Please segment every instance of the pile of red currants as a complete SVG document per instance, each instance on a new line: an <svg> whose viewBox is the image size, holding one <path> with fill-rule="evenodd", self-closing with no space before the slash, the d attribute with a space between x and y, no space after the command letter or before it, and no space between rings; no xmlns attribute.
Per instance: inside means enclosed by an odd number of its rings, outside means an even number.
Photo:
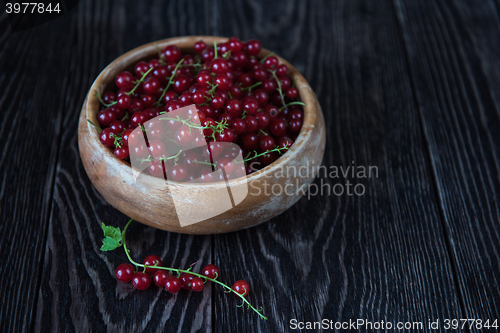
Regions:
<svg viewBox="0 0 500 333"><path fill-rule="evenodd" d="M174 269L169 269L165 270L160 268L148 267L143 271L134 272L133 266L127 263L123 263L118 266L115 273L118 281L125 282L131 282L134 288L140 290L145 290L149 288L153 279L155 285L171 293L177 293L181 289L192 290L196 292L202 291L206 282L209 280L215 281L219 276L219 271L218 267L212 264L206 265L203 269L201 274L185 272L177 276L169 274L168 270L179 271ZM249 291L249 284L243 280L238 280L233 284L232 289L242 296L246 296ZM143 265L161 267L162 263L160 258L155 255L149 255L143 260Z"/></svg>
<svg viewBox="0 0 500 333"><path fill-rule="evenodd" d="M226 42L211 46L202 41L196 42L193 53L183 53L175 44L158 51L158 57L148 61L141 61L135 64L133 72L123 71L115 77L116 90L110 90L98 95L103 106L97 117L102 129L99 134L101 143L114 149L114 155L119 159L142 164L154 176L179 181L189 181L197 179L202 182L218 181L212 174L213 170L223 167L232 172L235 177L249 174L270 164L293 145L302 127L304 115L303 110L304 103L299 101L299 92L290 78L287 66L279 61L272 53L261 59L257 57L261 50L261 44L257 39L244 42L233 36ZM193 135L198 130L207 143L205 148L196 150L181 150L185 143L196 139ZM195 104L195 111L186 120L168 116L175 110ZM140 127L146 139L144 144L138 143L133 130ZM167 151L164 144L166 139L176 142L179 151ZM243 158L240 165L234 162L234 157L240 154ZM161 122L161 115L165 116Z"/></svg>

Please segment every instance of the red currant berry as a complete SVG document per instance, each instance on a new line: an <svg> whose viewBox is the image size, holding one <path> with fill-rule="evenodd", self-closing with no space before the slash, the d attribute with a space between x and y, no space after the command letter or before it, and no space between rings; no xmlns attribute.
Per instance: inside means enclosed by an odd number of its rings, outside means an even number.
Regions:
<svg viewBox="0 0 500 333"><path fill-rule="evenodd" d="M115 157L121 160L126 159L129 155L129 151L128 147L124 146L120 147L116 147L114 150L114 153Z"/></svg>
<svg viewBox="0 0 500 333"><path fill-rule="evenodd" d="M258 136L254 133L247 133L249 132L242 134L241 138L244 148L251 151L256 150L259 148L259 140Z"/></svg>
<svg viewBox="0 0 500 333"><path fill-rule="evenodd" d="M127 95L123 94L117 97L117 106L122 109L128 109L131 105L131 97Z"/></svg>
<svg viewBox="0 0 500 333"><path fill-rule="evenodd" d="M178 93L181 93L189 89L189 88L191 84L191 77L187 75L183 74L180 74L175 77L173 85L173 90Z"/></svg>
<svg viewBox="0 0 500 333"><path fill-rule="evenodd" d="M280 64L282 65L279 65L276 71L277 75L280 76L286 76L288 74L288 70L286 65L284 64Z"/></svg>
<svg viewBox="0 0 500 333"><path fill-rule="evenodd" d="M258 128L260 129L264 129L268 127L270 120L270 118L267 113L263 112L258 112L255 116L258 122Z"/></svg>
<svg viewBox="0 0 500 333"><path fill-rule="evenodd" d="M181 52L179 48L175 45L170 45L163 49L162 54L167 62L175 62L181 59Z"/></svg>
<svg viewBox="0 0 500 333"><path fill-rule="evenodd" d="M160 82L157 78L153 77L148 77L143 83L143 87L144 93L148 94L149 95L153 95L157 94L157 93L160 88Z"/></svg>
<svg viewBox="0 0 500 333"><path fill-rule="evenodd" d="M266 136L260 139L260 146L263 151L266 151L271 150L275 148L275 143L274 139L270 136Z"/></svg>
<svg viewBox="0 0 500 333"><path fill-rule="evenodd" d="M250 287L249 289L249 285L246 281L242 280L238 280L233 284L232 289L236 291L238 293L243 296L245 296L249 293Z"/></svg>
<svg viewBox="0 0 500 333"><path fill-rule="evenodd" d="M179 278L181 282L182 288L187 290L191 289L193 278L194 280L195 276L187 273L182 273Z"/></svg>
<svg viewBox="0 0 500 333"><path fill-rule="evenodd" d="M146 116L142 111L140 111L133 113L133 114L130 121L131 124L134 128L139 126L139 124L143 125L143 123L147 121L147 117Z"/></svg>
<svg viewBox="0 0 500 333"><path fill-rule="evenodd" d="M254 69L253 76L256 80L261 82L267 79L267 73L264 69L260 68L259 68L255 70Z"/></svg>
<svg viewBox="0 0 500 333"><path fill-rule="evenodd" d="M278 118L279 114L279 110L276 106L269 104L264 108L264 112L271 118L269 119L274 119Z"/></svg>
<svg viewBox="0 0 500 333"><path fill-rule="evenodd" d="M278 145L279 148L290 148L293 144L294 142L295 141L290 138L286 136L284 136L279 138Z"/></svg>
<svg viewBox="0 0 500 333"><path fill-rule="evenodd" d="M246 124L246 131L251 132L252 132L258 129L258 121L255 117L251 116L247 116L244 120Z"/></svg>
<svg viewBox="0 0 500 333"><path fill-rule="evenodd" d="M299 93L298 94L298 89L294 87L291 87L286 90L286 96L291 99L294 99L298 97Z"/></svg>
<svg viewBox="0 0 500 333"><path fill-rule="evenodd" d="M218 133L217 132L216 137L218 141L227 142L233 142L234 138L234 132L231 128L227 128Z"/></svg>
<svg viewBox="0 0 500 333"><path fill-rule="evenodd" d="M105 127L109 126L112 122L116 120L116 116L115 112L114 112L109 109L106 109L99 111L97 117L100 124Z"/></svg>
<svg viewBox="0 0 500 333"><path fill-rule="evenodd" d="M194 46L194 50L197 54L201 54L203 51L207 46L203 41L197 41Z"/></svg>
<svg viewBox="0 0 500 333"><path fill-rule="evenodd" d="M288 126L289 130L293 132L299 132L302 127L302 120L298 119L293 119L289 121Z"/></svg>
<svg viewBox="0 0 500 333"><path fill-rule="evenodd" d="M150 67L148 63L144 61L140 61L135 65L135 69L134 71L136 76L140 78L150 69Z"/></svg>
<svg viewBox="0 0 500 333"><path fill-rule="evenodd" d="M216 93L211 100L210 105L216 110L220 109L224 106L225 102L225 100L223 96L221 94L217 93Z"/></svg>
<svg viewBox="0 0 500 333"><path fill-rule="evenodd" d="M171 293L176 293L181 289L182 285L182 283L180 279L174 276L168 276L165 281L165 285L164 286L167 291Z"/></svg>
<svg viewBox="0 0 500 333"><path fill-rule="evenodd" d="M176 164L178 165L173 166L168 175L168 179L175 181L182 181L186 179L188 175L188 171L185 165L181 164Z"/></svg>
<svg viewBox="0 0 500 333"><path fill-rule="evenodd" d="M104 94L102 98L103 100L106 104L109 104L115 101L116 101L116 94L110 91L109 91L105 93Z"/></svg>
<svg viewBox="0 0 500 333"><path fill-rule="evenodd" d="M277 88L278 86L275 80L273 79L268 79L264 81L262 86L266 91L270 93L274 92Z"/></svg>
<svg viewBox="0 0 500 333"><path fill-rule="evenodd" d="M153 176L159 178L165 178L164 169L164 163L163 163L157 159L153 159L155 160L149 162L148 169L149 173Z"/></svg>
<svg viewBox="0 0 500 333"><path fill-rule="evenodd" d="M133 274L132 280L132 284L135 289L140 290L144 290L148 289L151 284L151 276L145 273L142 272L138 272Z"/></svg>
<svg viewBox="0 0 500 333"><path fill-rule="evenodd" d="M234 160L231 158L223 157L217 161L217 168L220 170L224 169L224 170L226 174L227 175L231 174L234 171L235 167Z"/></svg>
<svg viewBox="0 0 500 333"><path fill-rule="evenodd" d="M234 52L238 52L242 50L243 48L243 42L239 41L237 37L231 37L228 41L229 48Z"/></svg>
<svg viewBox="0 0 500 333"><path fill-rule="evenodd" d="M254 97L257 99L257 100L260 107L263 107L267 105L269 101L269 95L266 90L262 89L258 89L253 92Z"/></svg>
<svg viewBox="0 0 500 333"><path fill-rule="evenodd" d="M214 59L211 64L211 71L217 74L222 74L228 71L229 70L227 61L225 59L221 58L216 58L218 59Z"/></svg>
<svg viewBox="0 0 500 333"><path fill-rule="evenodd" d="M134 269L133 269L132 265L131 265L127 263L124 263L119 265L116 269L115 273L117 280L121 281L122 282L130 282L134 273Z"/></svg>
<svg viewBox="0 0 500 333"><path fill-rule="evenodd" d="M283 119L279 119L273 120L270 125L269 128L272 134L276 136L283 136L286 134L287 126L286 121Z"/></svg>
<svg viewBox="0 0 500 333"><path fill-rule="evenodd" d="M255 56L258 55L261 49L261 44L259 40L254 39L247 41L244 45L244 49L247 54Z"/></svg>
<svg viewBox="0 0 500 333"><path fill-rule="evenodd" d="M256 114L259 106L258 101L253 97L245 97L243 100L243 109L246 113L248 115L252 115L252 116Z"/></svg>
<svg viewBox="0 0 500 333"><path fill-rule="evenodd" d="M144 105L141 99L136 98L132 98L131 100L131 104L129 108L129 111L134 112L141 111L144 109Z"/></svg>
<svg viewBox="0 0 500 333"><path fill-rule="evenodd" d="M237 68L242 68L246 65L247 61L248 58L246 53L242 51L236 51L232 56L232 60Z"/></svg>
<svg viewBox="0 0 500 333"><path fill-rule="evenodd" d="M203 280L199 277L194 277L191 283L191 287L193 291L198 292L202 291L204 287L204 285Z"/></svg>
<svg viewBox="0 0 500 333"><path fill-rule="evenodd" d="M164 270L159 270L155 272L153 278L155 285L161 288L165 287L165 285L166 281L169 276L169 274Z"/></svg>
<svg viewBox="0 0 500 333"><path fill-rule="evenodd" d="M129 144L129 137L133 130L131 129L127 129L123 132L122 137L122 142L123 146L128 146ZM134 138L137 139L137 138L138 137ZM136 142L137 144L137 141Z"/></svg>
<svg viewBox="0 0 500 333"><path fill-rule="evenodd" d="M202 270L202 275L212 279L216 279L219 275L219 269L216 265L210 264L208 265L206 265Z"/></svg>
<svg viewBox="0 0 500 333"><path fill-rule="evenodd" d="M125 71L120 73L115 77L115 83L116 85L119 89L128 90L134 87L134 77L129 71Z"/></svg>
<svg viewBox="0 0 500 333"><path fill-rule="evenodd" d="M236 77L236 83L240 84L242 88L246 88L252 85L253 83L253 79L251 75L247 73L243 73Z"/></svg>
<svg viewBox="0 0 500 333"><path fill-rule="evenodd" d="M275 56L270 56L268 57L267 57L264 63L266 69L273 70L277 68L279 64L278 58Z"/></svg>
<svg viewBox="0 0 500 333"><path fill-rule="evenodd" d="M161 141L155 140L151 140L150 142L149 140L149 145L148 150L150 155L154 158L158 158L158 159L164 156L165 154L165 149L164 145Z"/></svg>
<svg viewBox="0 0 500 333"><path fill-rule="evenodd" d="M246 131L246 121L240 118L234 118L231 123L231 127L234 131L236 134L240 134Z"/></svg>
<svg viewBox="0 0 500 333"><path fill-rule="evenodd" d="M150 266L160 266L162 265L162 261L161 260L158 256L154 255L149 255L143 259L143 265ZM154 268L146 268L146 272L150 274L154 274L158 269Z"/></svg>
<svg viewBox="0 0 500 333"><path fill-rule="evenodd" d="M111 128L105 128L100 132L100 136L99 137L102 144L106 146L110 147L114 145L115 137L114 139L115 133Z"/></svg>
<svg viewBox="0 0 500 333"><path fill-rule="evenodd" d="M230 99L226 104L224 110L228 113L235 118L240 117L242 113L242 102L236 99Z"/></svg>

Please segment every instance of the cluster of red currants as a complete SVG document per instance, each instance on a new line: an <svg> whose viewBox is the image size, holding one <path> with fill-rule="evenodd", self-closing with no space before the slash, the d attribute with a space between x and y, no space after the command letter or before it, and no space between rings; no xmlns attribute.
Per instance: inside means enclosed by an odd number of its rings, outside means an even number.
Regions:
<svg viewBox="0 0 500 333"><path fill-rule="evenodd" d="M198 292L202 291L207 280L216 280L219 275L219 271L218 267L212 264L206 265L203 269L201 274L204 278L200 277L199 274L183 273L178 276L170 275L168 271L179 271L175 269L164 269L152 267L147 267L144 272L135 272L133 266L127 263L123 263L118 266L115 273L117 280L124 282L131 282L134 288L140 290L145 290L149 288L153 279L155 285L166 290L171 293L177 293L181 288ZM236 292L243 296L247 295L249 291L249 284L243 280L238 280L233 285L232 289ZM143 260L143 265L160 267L162 263L161 259L155 255L149 255Z"/></svg>
<svg viewBox="0 0 500 333"><path fill-rule="evenodd" d="M261 44L257 39L244 42L233 36L228 41L211 47L201 40L194 45L194 54L184 53L174 44L159 51L158 57L147 62L143 61L136 63L133 72L123 71L115 77L116 91L106 91L100 98L104 107L98 114L98 120L101 126L100 141L106 146L113 147L115 156L119 159L137 159L148 164L149 173L178 181L203 177L210 173L215 166L209 167L201 162L204 152L180 152L170 164L165 163L165 158L154 158L165 151L164 144L156 138L164 135L168 121L175 132L172 137L180 143L190 139L192 130L202 130L207 144L208 161L215 161L219 158L232 159L235 154L242 153L245 164L239 175L249 174L273 162L294 143L302 127L303 121L303 103L299 101L299 91L289 77L287 65L279 63L278 58L271 54L261 59L257 57L261 50ZM168 116L172 111L192 104L196 104L196 112L189 121L171 118L146 127L142 126L149 120L164 114ZM147 139L145 145L130 145L132 131L140 125ZM242 149L237 152L222 149L216 142L234 142Z"/></svg>

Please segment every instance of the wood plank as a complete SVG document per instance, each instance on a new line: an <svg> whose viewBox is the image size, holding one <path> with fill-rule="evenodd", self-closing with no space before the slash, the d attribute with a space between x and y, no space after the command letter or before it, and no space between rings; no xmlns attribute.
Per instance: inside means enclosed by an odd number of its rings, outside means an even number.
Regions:
<svg viewBox="0 0 500 333"><path fill-rule="evenodd" d="M248 230L214 238L214 260L221 268L221 280L232 281L242 278L249 281L251 288L249 299L255 306L262 306L269 320L262 321L250 311L236 308L236 299L214 292L214 330L222 333L229 327L238 332L289 332L292 317L300 321L320 321L326 318L335 322L362 319L374 321L422 321L426 324L429 319L459 318L463 316L445 243L431 168L408 73L403 43L395 11L390 1L359 1L287 2L261 7L257 1L246 3L221 1L216 4L227 10L226 20L221 20L219 30L222 35L238 31L246 38L256 37L262 40L264 46L282 55L303 72L317 94L325 114L328 132L324 166L354 166L378 166L379 178L351 180L367 187L364 196L325 195L303 198L293 207L270 222ZM317 184L346 185L346 179L324 179L316 179ZM424 332L432 331L425 324ZM415 328L400 331L416 332Z"/></svg>
<svg viewBox="0 0 500 333"><path fill-rule="evenodd" d="M167 6L162 0L149 3L110 1L82 1L71 13L71 23L67 25L57 25L51 29L64 29L73 39L72 48L59 57L70 59L70 69L60 74L67 84L68 100L64 112L64 125L54 188L54 194L36 315L35 331L127 332L186 331L211 332L211 287L206 287L203 292L197 293L183 291L174 296L153 286L145 291L134 290L131 285L118 282L114 275L115 269L120 263L128 262L123 249L108 253L99 251L102 237L101 222L123 228L128 218L109 205L96 191L91 184L80 161L77 140L77 124L82 102L93 80L107 64L127 50L156 39L174 36L180 33L191 34L200 33L206 25L206 19L193 20L188 14L194 12L194 2L172 2ZM140 262L147 254L158 254L163 260L164 264L171 267L186 268L192 263L198 261L194 269L199 270L211 260L211 236L189 236L164 232L135 223L131 225L128 243L133 257Z"/></svg>
<svg viewBox="0 0 500 333"><path fill-rule="evenodd" d="M453 258L456 263L458 283L463 300L466 318L497 319L500 312L500 224L500 184L498 176L500 168L499 146L500 140L500 95L497 88L500 83L500 47L498 43L500 24L498 5L492 1L410 2L395 1L404 34L413 83L426 139L429 143L433 172L437 182L440 201Z"/></svg>
<svg viewBox="0 0 500 333"><path fill-rule="evenodd" d="M67 41L70 37L59 31L52 31L53 26L49 23L37 29L12 34L5 12L0 17L0 92L0 183L0 266L3 272L0 277L0 293L2 301L0 305L0 327L6 332L20 332L29 330L32 322L39 285L48 222L60 132L62 115L64 111L67 90L54 69L67 70L68 61L57 57L57 50L69 53L70 45L60 45L60 41Z"/></svg>

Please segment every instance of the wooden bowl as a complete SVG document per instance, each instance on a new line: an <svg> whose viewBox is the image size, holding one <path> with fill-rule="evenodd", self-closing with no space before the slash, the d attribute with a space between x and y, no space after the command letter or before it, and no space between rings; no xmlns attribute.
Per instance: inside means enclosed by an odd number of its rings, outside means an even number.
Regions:
<svg viewBox="0 0 500 333"><path fill-rule="evenodd" d="M130 164L115 158L111 149L100 143L97 130L87 122L87 118L97 125L97 114L101 106L95 92L103 93L114 86L114 77L123 70L131 70L138 61L151 59L157 56L157 46L161 49L174 43L183 51L192 52L195 41L202 40L209 44L226 42L227 38L207 36L189 36L168 39L144 45L126 53L109 64L99 75L91 87L84 102L80 116L78 134L80 155L85 169L91 181L98 191L111 205L126 215L142 223L159 229L181 233L194 234L211 234L231 232L254 226L271 219L289 208L307 191L307 187L316 176L316 167L320 165L324 154L325 138L324 118L317 97L303 76L285 60L279 57L279 61L288 66L291 79L296 81L301 100L305 103L303 127L291 149L273 163L262 169L245 177L230 180L228 184L221 182L201 184L178 183L157 178L148 175L141 178L142 182L137 182ZM176 203L194 204L189 208L206 210L211 217L203 221L182 226L177 214L174 198ZM224 211L221 197L217 194L227 191L227 184L232 189L247 185L248 194L244 199L231 209ZM270 51L262 49L258 58L266 56ZM215 216L214 209L222 212ZM173 197L173 188L177 189Z"/></svg>

